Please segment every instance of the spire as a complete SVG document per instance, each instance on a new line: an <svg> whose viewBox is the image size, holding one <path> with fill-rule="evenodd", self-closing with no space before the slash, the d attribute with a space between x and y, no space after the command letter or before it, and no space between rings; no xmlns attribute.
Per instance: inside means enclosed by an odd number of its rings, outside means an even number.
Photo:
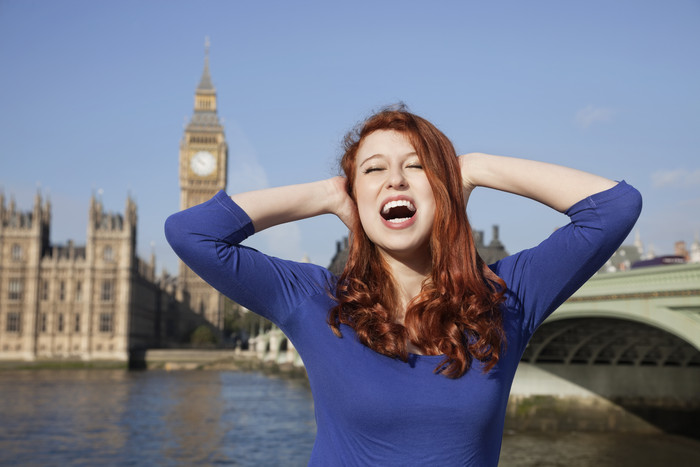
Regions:
<svg viewBox="0 0 700 467"><path fill-rule="evenodd" d="M503 246L499 238L499 226L497 225L493 225L492 228L492 239L489 245L489 247L501 247Z"/></svg>
<svg viewBox="0 0 700 467"><path fill-rule="evenodd" d="M644 248L643 247L643 243L641 239L641 235L639 229L637 229L635 235L635 237L634 244L638 251L640 255L643 255Z"/></svg>
<svg viewBox="0 0 700 467"><path fill-rule="evenodd" d="M194 113L189 123L186 127L186 131L196 129L209 131L220 131L221 125L216 114L217 108L217 104L216 91L211 81L209 69L209 50L210 44L208 36L205 41L205 60L203 73L198 87L195 92L195 98Z"/></svg>
<svg viewBox="0 0 700 467"><path fill-rule="evenodd" d="M208 36L205 39L205 52L204 67L201 79L197 89L199 91L214 91L215 89L212 83L209 70L209 54L210 42Z"/></svg>
<svg viewBox="0 0 700 467"><path fill-rule="evenodd" d="M690 261L692 263L700 263L700 235L696 232L694 239L694 240L691 246Z"/></svg>

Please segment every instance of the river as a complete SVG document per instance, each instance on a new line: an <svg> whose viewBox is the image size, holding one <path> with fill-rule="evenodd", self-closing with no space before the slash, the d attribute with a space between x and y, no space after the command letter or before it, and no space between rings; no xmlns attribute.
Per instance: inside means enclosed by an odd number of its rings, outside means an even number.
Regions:
<svg viewBox="0 0 700 467"><path fill-rule="evenodd" d="M309 389L300 381L266 376L257 372L203 371L48 370L0 370L0 465L54 466L58 465L93 466L129 465L190 466L229 465L252 466L303 466L307 463L315 435L313 404ZM504 436L500 467L553 467L700 466L700 441L668 435L565 433L549 434L515 433Z"/></svg>

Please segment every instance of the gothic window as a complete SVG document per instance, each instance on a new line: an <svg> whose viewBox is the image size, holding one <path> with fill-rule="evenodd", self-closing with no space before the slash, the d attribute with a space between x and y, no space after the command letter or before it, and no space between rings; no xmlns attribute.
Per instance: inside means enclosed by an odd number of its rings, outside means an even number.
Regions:
<svg viewBox="0 0 700 467"><path fill-rule="evenodd" d="M113 300L114 291L113 282L112 280L105 280L102 282L101 299L104 302L108 302Z"/></svg>
<svg viewBox="0 0 700 467"><path fill-rule="evenodd" d="M21 245L17 244L12 245L11 253L11 257L13 261L18 261L22 260L22 257L23 253Z"/></svg>
<svg viewBox="0 0 700 467"><path fill-rule="evenodd" d="M107 247L106 245L103 251L103 257L104 261L111 262L114 260L114 256L112 247L108 245Z"/></svg>
<svg viewBox="0 0 700 467"><path fill-rule="evenodd" d="M77 312L74 316L74 332L79 333L80 331L80 316L82 316L78 313Z"/></svg>
<svg viewBox="0 0 700 467"><path fill-rule="evenodd" d="M44 279L41 280L40 291L40 299L44 301L48 300L49 298L49 281Z"/></svg>
<svg viewBox="0 0 700 467"><path fill-rule="evenodd" d="M66 286L65 281L61 281L59 285L59 301L65 301L66 295Z"/></svg>
<svg viewBox="0 0 700 467"><path fill-rule="evenodd" d="M75 301L77 302L81 302L82 300L82 282L78 281L75 286Z"/></svg>
<svg viewBox="0 0 700 467"><path fill-rule="evenodd" d="M99 331L103 333L111 333L113 330L113 313L104 312L100 313L99 320Z"/></svg>
<svg viewBox="0 0 700 467"><path fill-rule="evenodd" d="M23 280L20 278L14 278L9 280L9 292L8 296L9 300L21 300L23 291Z"/></svg>
<svg viewBox="0 0 700 467"><path fill-rule="evenodd" d="M18 312L7 312L6 332L12 332L16 333L20 332L21 320L21 314Z"/></svg>
<svg viewBox="0 0 700 467"><path fill-rule="evenodd" d="M40 319L40 331L43 333L47 332L47 321L48 321L47 317L47 313L42 313Z"/></svg>
<svg viewBox="0 0 700 467"><path fill-rule="evenodd" d="M57 331L60 333L64 331L64 315L63 313L59 313L58 316Z"/></svg>

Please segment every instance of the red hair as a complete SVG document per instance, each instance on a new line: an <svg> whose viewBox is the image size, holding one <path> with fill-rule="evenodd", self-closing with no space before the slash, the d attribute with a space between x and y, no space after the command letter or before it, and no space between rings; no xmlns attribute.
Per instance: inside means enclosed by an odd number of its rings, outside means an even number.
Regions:
<svg viewBox="0 0 700 467"><path fill-rule="evenodd" d="M377 130L395 130L405 135L417 153L432 189L436 205L436 211L430 241L432 273L424 282L420 293L408 304L403 324L398 323L399 303L396 284L385 261L358 221L352 229L348 262L338 280L335 295L337 303L329 312L328 322L337 336L341 337L340 324L350 326L363 344L382 354L407 361L408 357L407 342L409 341L427 355L444 355L445 359L434 370L450 378L460 377L468 371L474 358L482 362L486 373L497 363L505 343L500 306L504 299L506 283L492 272L477 253L467 216L460 168L454 147L448 138L427 120L403 110L384 110L372 116L345 137L345 152L340 162L347 179L347 190L353 201L357 151L364 138Z"/></svg>

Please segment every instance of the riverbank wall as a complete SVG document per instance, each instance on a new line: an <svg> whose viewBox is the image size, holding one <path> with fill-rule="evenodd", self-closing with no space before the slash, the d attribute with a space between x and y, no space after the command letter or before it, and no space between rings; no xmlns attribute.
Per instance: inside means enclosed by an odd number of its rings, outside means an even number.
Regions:
<svg viewBox="0 0 700 467"><path fill-rule="evenodd" d="M134 358L132 362L132 368L155 369L162 369L168 371L194 370L258 371L271 375L277 375L297 379L307 379L306 371L302 363L294 359L288 360L284 358L262 358L256 351L235 349L226 350L212 349L151 349Z"/></svg>

